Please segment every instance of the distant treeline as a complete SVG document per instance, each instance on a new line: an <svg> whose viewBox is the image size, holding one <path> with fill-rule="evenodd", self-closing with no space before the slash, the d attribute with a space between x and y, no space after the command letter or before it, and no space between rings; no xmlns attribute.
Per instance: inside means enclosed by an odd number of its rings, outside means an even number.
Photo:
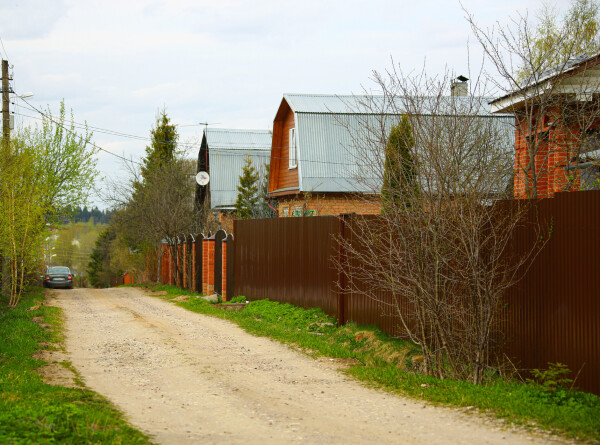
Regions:
<svg viewBox="0 0 600 445"><path fill-rule="evenodd" d="M72 210L70 220L75 223L80 222L86 223L93 219L94 224L108 224L112 216L112 212L108 210L101 210L95 207L90 210L86 206L82 208L80 207L73 207Z"/></svg>

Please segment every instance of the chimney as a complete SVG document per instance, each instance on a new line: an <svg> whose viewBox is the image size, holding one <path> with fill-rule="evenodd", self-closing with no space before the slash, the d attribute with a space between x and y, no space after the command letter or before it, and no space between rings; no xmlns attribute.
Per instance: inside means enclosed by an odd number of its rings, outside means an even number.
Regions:
<svg viewBox="0 0 600 445"><path fill-rule="evenodd" d="M461 75L451 82L451 96L468 96L468 81L469 79Z"/></svg>

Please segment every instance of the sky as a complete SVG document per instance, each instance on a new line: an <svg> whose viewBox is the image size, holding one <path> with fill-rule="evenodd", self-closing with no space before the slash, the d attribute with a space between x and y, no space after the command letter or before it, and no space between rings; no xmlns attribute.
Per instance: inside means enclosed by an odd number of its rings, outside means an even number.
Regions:
<svg viewBox="0 0 600 445"><path fill-rule="evenodd" d="M394 0L308 0L291 2L287 0L118 0L0 0L0 51L13 67L13 88L16 94L35 93L27 102L39 109L49 109L57 115L61 99L73 111L76 122L86 122L90 126L137 137L123 137L96 130L93 142L105 150L98 153L98 165L102 179L124 176L123 161L107 152L138 161L144 156L150 130L155 124L158 111L164 109L178 128L182 142L190 149L189 158L196 158L205 121L218 128L272 129L273 120L284 93L357 94L375 90L373 71L384 72L398 63L406 73L426 67L428 75L443 74L446 69L458 75L476 71L481 59L481 52L465 18L464 7L484 27L506 22L518 14L534 15L541 5L541 1L525 0L424 0L416 1ZM13 107L17 125L36 125L39 115L19 99ZM91 205L107 207L94 193ZM558 0L557 7L564 7L568 0Z"/></svg>

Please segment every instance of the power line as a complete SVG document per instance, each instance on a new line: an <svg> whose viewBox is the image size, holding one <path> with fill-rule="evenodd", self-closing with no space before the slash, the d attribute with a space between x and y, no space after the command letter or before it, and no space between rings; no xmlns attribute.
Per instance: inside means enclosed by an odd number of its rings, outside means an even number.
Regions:
<svg viewBox="0 0 600 445"><path fill-rule="evenodd" d="M6 58L6 60L9 60L8 53L6 52L1 36L0 38L0 44L2 48L4 55Z"/></svg>
<svg viewBox="0 0 600 445"><path fill-rule="evenodd" d="M75 126L84 129L97 129L99 132L134 139L152 141L152 139L111 130L79 123L71 122ZM304 163L335 165L357 167L357 163L340 162L325 160L316 160L300 158L298 161ZM236 149L230 150L223 148L209 148L209 152L212 152L221 156L244 157L248 156L247 153L235 153ZM23 98L21 98L32 110L37 112L54 123L70 133L79 136L75 133L64 126L55 121L52 117L36 108ZM93 143L90 144L97 149L128 162L143 166L143 163L130 159L107 150ZM263 158L269 160L287 160L287 157L276 157L266 153L265 155L257 154L253 154L253 157ZM252 148L247 148L247 145L241 142L232 144L248 150L252 150ZM22 116L36 119L40 118L19 113ZM198 146L189 142L188 146L193 147ZM269 147L279 149L288 147ZM177 145L186 145L184 142ZM198 125L206 125L204 122ZM162 143L159 141L153 141L157 143Z"/></svg>
<svg viewBox="0 0 600 445"><path fill-rule="evenodd" d="M47 119L54 123L57 126L61 128L71 134L75 136L80 137L78 134L65 127L65 126L56 121L52 116L49 116L45 113L41 111L22 98L21 99L36 111ZM123 156L117 154L107 150L99 146L94 143L92 143L85 141L85 145L90 145L94 148L126 161L142 166L143 164L137 161L131 160L133 159L128 159Z"/></svg>

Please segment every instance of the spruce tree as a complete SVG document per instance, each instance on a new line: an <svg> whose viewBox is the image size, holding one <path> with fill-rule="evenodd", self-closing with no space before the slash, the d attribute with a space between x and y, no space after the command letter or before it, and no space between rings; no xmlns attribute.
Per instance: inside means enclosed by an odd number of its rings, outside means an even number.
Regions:
<svg viewBox="0 0 600 445"><path fill-rule="evenodd" d="M171 124L170 119L167 115L164 108L157 117L156 123L155 127L151 130L151 144L146 147L146 156L143 160L143 165L141 169L142 176L146 181L153 171L171 163L174 160L179 136L175 125Z"/></svg>
<svg viewBox="0 0 600 445"><path fill-rule="evenodd" d="M248 156L242 170L242 175L239 176L240 181L240 185L237 186L238 194L235 204L236 212L238 219L251 219L258 204L259 198L259 173L253 165L250 157Z"/></svg>
<svg viewBox="0 0 600 445"><path fill-rule="evenodd" d="M416 191L416 175L411 150L414 146L414 140L411 125L407 116L403 115L400 122L392 128L390 133L385 151L385 167L382 190L382 212L390 212L394 208L400 205L410 205L409 201L414 195Z"/></svg>

